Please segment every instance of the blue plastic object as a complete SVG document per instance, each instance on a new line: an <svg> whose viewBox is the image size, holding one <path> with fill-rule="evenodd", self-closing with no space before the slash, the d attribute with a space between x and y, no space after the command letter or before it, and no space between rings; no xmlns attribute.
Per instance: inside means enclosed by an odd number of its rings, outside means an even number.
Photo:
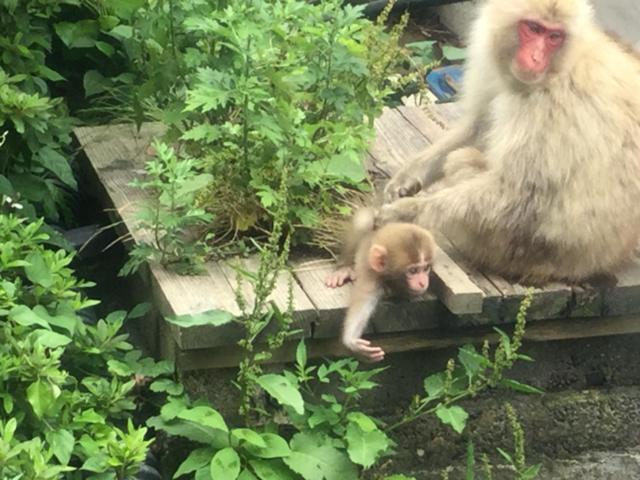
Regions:
<svg viewBox="0 0 640 480"><path fill-rule="evenodd" d="M447 101L452 99L456 94L462 81L463 71L461 65L450 65L443 67L437 68L428 73L426 77L426 81L429 88L440 101Z"/></svg>

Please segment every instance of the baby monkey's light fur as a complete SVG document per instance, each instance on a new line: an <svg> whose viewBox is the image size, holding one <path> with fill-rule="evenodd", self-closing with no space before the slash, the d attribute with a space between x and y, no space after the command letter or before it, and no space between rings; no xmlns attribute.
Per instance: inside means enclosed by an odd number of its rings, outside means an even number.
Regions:
<svg viewBox="0 0 640 480"><path fill-rule="evenodd" d="M385 189L387 201L396 200L381 209L377 221L412 221L428 228L443 231L476 265L513 278L538 283L551 279L580 280L616 269L631 256L640 234L640 64L635 56L601 31L593 22L591 5L585 0L486 0L471 32L462 99L465 115L456 127L398 172ZM544 75L531 83L520 78L513 60L519 45L517 24L524 19L562 25L567 36ZM476 172L428 191L431 184L446 175L447 156L453 151L459 165L461 148L466 146L475 164L485 165ZM422 190L417 196L395 200L398 196ZM484 155L484 162L478 162L478 155Z"/></svg>

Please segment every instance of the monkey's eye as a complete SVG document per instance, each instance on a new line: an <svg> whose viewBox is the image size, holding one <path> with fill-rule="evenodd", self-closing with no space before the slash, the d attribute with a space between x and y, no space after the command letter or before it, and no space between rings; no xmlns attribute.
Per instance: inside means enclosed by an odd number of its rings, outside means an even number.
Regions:
<svg viewBox="0 0 640 480"><path fill-rule="evenodd" d="M526 24L528 28L532 33L537 34L541 34L543 33L545 29L539 24L538 23L529 21L530 22L526 22Z"/></svg>
<svg viewBox="0 0 640 480"><path fill-rule="evenodd" d="M431 265L426 265L423 269L424 272L428 274L431 272Z"/></svg>
<svg viewBox="0 0 640 480"><path fill-rule="evenodd" d="M552 45L557 45L561 43L564 39L564 37L563 33L559 32L551 32L548 37L549 41Z"/></svg>
<svg viewBox="0 0 640 480"><path fill-rule="evenodd" d="M412 266L407 270L407 274L412 276L418 274L420 270L420 268L416 266Z"/></svg>

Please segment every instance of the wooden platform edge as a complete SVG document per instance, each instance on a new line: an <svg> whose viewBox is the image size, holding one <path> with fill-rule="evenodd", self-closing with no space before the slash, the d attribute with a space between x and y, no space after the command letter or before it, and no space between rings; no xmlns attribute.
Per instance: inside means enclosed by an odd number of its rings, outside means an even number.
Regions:
<svg viewBox="0 0 640 480"><path fill-rule="evenodd" d="M592 317L537 321L527 325L524 340L530 342L540 342L634 334L640 333L640 315L627 315L616 317ZM419 331L411 333L389 334L378 337L372 336L376 344L381 346L389 353L399 353L420 350L437 350L470 344L479 344L485 341L495 343L499 336L489 327L479 327L472 330L467 328L462 331ZM242 357L242 351L237 347L225 347L212 350L205 350L178 352L176 360L179 370L183 372L202 369L236 367ZM347 352L337 339L322 339L318 340L306 340L310 358L345 356ZM297 342L289 342L275 352L268 363L285 363L294 361Z"/></svg>

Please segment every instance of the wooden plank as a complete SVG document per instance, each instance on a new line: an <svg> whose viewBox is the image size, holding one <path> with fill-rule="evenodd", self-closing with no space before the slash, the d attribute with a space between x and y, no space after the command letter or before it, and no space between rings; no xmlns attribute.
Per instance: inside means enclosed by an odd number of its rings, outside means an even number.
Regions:
<svg viewBox="0 0 640 480"><path fill-rule="evenodd" d="M624 268L616 275L617 283L615 287L604 291L604 308L603 314L608 315L616 315L636 312L640 311L640 260L637 256Z"/></svg>
<svg viewBox="0 0 640 480"><path fill-rule="evenodd" d="M431 289L453 314L459 315L466 314L476 314L482 312L484 293L469 277L465 271L444 251L437 246L432 269L434 274Z"/></svg>
<svg viewBox="0 0 640 480"><path fill-rule="evenodd" d="M551 282L543 288L533 288L533 296L531 305L528 312L528 320L536 320L567 317L573 297L573 293L570 287L566 284L555 282ZM522 301L529 287L516 283L511 282L498 275L488 273L487 278L503 293L503 299L500 311L500 316L504 322L509 323L514 321Z"/></svg>
<svg viewBox="0 0 640 480"><path fill-rule="evenodd" d="M528 325L525 334L525 341L543 342L559 340L633 334L640 333L640 315L627 315L618 317L586 318L572 318L538 321ZM419 350L435 350L459 346L470 343L480 344L486 340L494 344L498 337L489 326L466 328L461 331L437 331L423 330L410 333L389 334L371 338L389 354ZM224 347L215 349L196 350L179 353L177 362L181 371L210 368L235 367L242 358L242 352L236 347ZM307 345L310 358L317 358L333 356L344 356L348 353L337 339L308 340ZM294 361L297 342L289 342L281 349L275 352L269 363L280 363ZM391 361L388 356L385 362Z"/></svg>
<svg viewBox="0 0 640 480"><path fill-rule="evenodd" d="M335 268L335 262L331 259L323 259L312 257L302 257L292 260L294 276L301 288L307 295L312 303L321 313L313 324L312 338L336 338L339 334L348 303L352 286L349 284L339 288L332 289L325 286L324 282L326 278Z"/></svg>
<svg viewBox="0 0 640 480"><path fill-rule="evenodd" d="M573 295L573 299L569 314L570 317L583 317L600 316L603 314L604 304L604 298L603 293L600 289L585 285L573 285L571 287Z"/></svg>
<svg viewBox="0 0 640 480"><path fill-rule="evenodd" d="M130 234L136 241L149 240L149 233L136 229L135 211L146 197L145 191L130 186L131 181L141 176L148 146L152 138L162 133L164 129L160 124L144 124L138 134L132 125L117 125L75 128L75 133L90 160L91 167L103 190L102 195L104 203L113 207L122 219L121 234ZM152 264L148 273L156 301L163 316L194 314L215 310L226 310L235 315L241 313L235 302L234 292L219 268L212 264L207 264L207 274L183 276ZM186 329L169 326L163 331L170 332L179 348L201 348L205 346L213 346L230 341L237 341L240 330L237 325L227 325L220 327L197 327Z"/></svg>
<svg viewBox="0 0 640 480"><path fill-rule="evenodd" d="M410 157L421 150L428 144L425 140L417 131L397 110L385 108L384 112L375 122L376 136L374 141L369 149L369 152L375 160L375 163L391 177Z"/></svg>
<svg viewBox="0 0 640 480"><path fill-rule="evenodd" d="M482 311L477 314L464 315L454 321L457 326L468 325L476 325L497 323L501 323L500 312L500 306L502 301L503 295L486 276L468 264L465 260L462 255L450 241L445 237L437 232L435 232L435 238L438 244L466 274L472 282L480 288L483 293Z"/></svg>
<svg viewBox="0 0 640 480"><path fill-rule="evenodd" d="M429 143L433 143L444 134L444 125L437 116L433 115L432 116L428 115L424 108L420 106L404 106L397 109L403 117L410 123L427 139Z"/></svg>

